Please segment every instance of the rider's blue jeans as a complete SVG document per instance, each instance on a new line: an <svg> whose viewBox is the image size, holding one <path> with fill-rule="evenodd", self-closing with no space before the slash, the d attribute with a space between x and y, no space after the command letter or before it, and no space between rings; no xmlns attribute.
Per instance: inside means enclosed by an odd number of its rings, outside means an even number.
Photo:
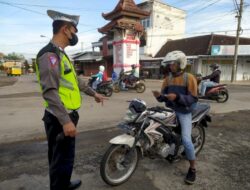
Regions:
<svg viewBox="0 0 250 190"><path fill-rule="evenodd" d="M192 126L192 114L190 113L184 113L176 112L176 114L181 125L181 130L182 142L184 146L187 159L190 160L195 160L195 155L194 146L192 142L191 136Z"/></svg>
<svg viewBox="0 0 250 190"><path fill-rule="evenodd" d="M99 84L103 81L97 80L95 80L92 85L92 87L95 91L97 88L98 84Z"/></svg>
<svg viewBox="0 0 250 190"><path fill-rule="evenodd" d="M212 81L202 81L201 86L200 94L203 96L205 96L206 91L207 87L212 87L217 85L218 84Z"/></svg>

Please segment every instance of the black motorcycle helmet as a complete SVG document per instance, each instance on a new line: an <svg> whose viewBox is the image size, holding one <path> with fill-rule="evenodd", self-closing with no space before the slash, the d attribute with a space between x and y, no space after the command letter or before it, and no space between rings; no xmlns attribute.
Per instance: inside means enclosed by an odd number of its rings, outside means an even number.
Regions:
<svg viewBox="0 0 250 190"><path fill-rule="evenodd" d="M216 63L212 63L209 67L214 70L218 69L219 67L220 66Z"/></svg>
<svg viewBox="0 0 250 190"><path fill-rule="evenodd" d="M135 114L136 113L141 113L146 110L146 103L142 100L138 99L134 99L130 102L129 106L129 110L133 113Z"/></svg>

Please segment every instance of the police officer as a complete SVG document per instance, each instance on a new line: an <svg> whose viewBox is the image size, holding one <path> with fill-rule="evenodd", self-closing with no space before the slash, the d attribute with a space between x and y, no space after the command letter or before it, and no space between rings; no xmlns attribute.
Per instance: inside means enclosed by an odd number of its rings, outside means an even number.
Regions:
<svg viewBox="0 0 250 190"><path fill-rule="evenodd" d="M73 66L64 50L68 45L72 46L76 45L78 41L77 32L77 25L79 21L79 16L70 15L62 13L56 11L48 10L47 13L53 20L53 37L49 44L40 50L37 56L36 70L39 83L41 87L45 108L45 113L43 118L48 142L48 157L49 163L50 185L50 190L65 190L78 188L81 184L81 180L70 181L73 168L75 152L75 137L77 132L76 127L79 117L77 110L81 107L82 98L81 100L80 90L91 96L93 96L97 102L101 102L103 105L104 98L102 95L98 94L84 83L80 78L78 79Z"/></svg>

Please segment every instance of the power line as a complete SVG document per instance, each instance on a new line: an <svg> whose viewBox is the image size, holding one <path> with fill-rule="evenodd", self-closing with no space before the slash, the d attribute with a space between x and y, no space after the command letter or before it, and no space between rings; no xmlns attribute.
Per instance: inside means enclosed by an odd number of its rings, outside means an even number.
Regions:
<svg viewBox="0 0 250 190"><path fill-rule="evenodd" d="M10 44L7 45L6 43L4 46L16 46L29 45L39 44L48 43L48 41L40 41L38 42L30 42L24 43Z"/></svg>
<svg viewBox="0 0 250 190"><path fill-rule="evenodd" d="M77 33L80 34L92 31L99 29L97 28L93 28L91 29Z"/></svg>
<svg viewBox="0 0 250 190"><path fill-rule="evenodd" d="M201 8L193 12L186 17L190 17L190 15L194 15L192 14L200 12L203 10L209 7L210 7L215 4L219 2L220 1L222 0L217 0L213 2L209 4L208 4ZM210 2L213 0L209 1Z"/></svg>
<svg viewBox="0 0 250 190"><path fill-rule="evenodd" d="M75 8L71 7L57 6L51 6L39 4L31 4L19 3L15 3L11 2L13 3L9 3L7 4L15 5L19 5L28 7L32 7L47 8L56 8L60 9L75 10L84 10L86 12L97 12L106 11L108 10L102 9L92 9L92 10L88 8ZM8 2L0 1L3 3L7 3Z"/></svg>
<svg viewBox="0 0 250 190"><path fill-rule="evenodd" d="M237 15L239 12L239 7L236 0L233 0L233 2L235 9L237 11Z"/></svg>
<svg viewBox="0 0 250 190"><path fill-rule="evenodd" d="M206 23L205 23L202 25L196 26L199 27L203 27L201 26L206 25L207 27L207 24L212 22L216 21L215 24L217 24L219 20L220 21L221 21L227 18L228 17L224 17L231 14L234 14L234 10L231 11L227 12L226 13L221 15L217 15L213 17L209 18L211 19L206 19Z"/></svg>
<svg viewBox="0 0 250 190"><path fill-rule="evenodd" d="M187 15L187 17L185 18L190 18L191 17L196 13L201 11L217 3L222 0L217 0L213 2L208 4L201 8L193 12L190 13L192 14ZM176 21L175 24L177 24L183 21L180 19L182 18L178 19L180 21ZM173 25L171 24L167 25L166 26L166 27L170 27ZM207 1L210 2L214 0L209 0L211 1Z"/></svg>
<svg viewBox="0 0 250 190"><path fill-rule="evenodd" d="M10 3L0 1L0 4L2 4L10 6L24 10L26 10L26 11L38 14L42 15L46 15L46 14L33 10L21 7Z"/></svg>
<svg viewBox="0 0 250 190"><path fill-rule="evenodd" d="M28 9L23 7L17 6L20 5L28 5L26 4L15 3L15 4L2 1L0 1L0 4L2 4L17 8L30 12L42 15L46 15L47 14L43 13L30 9ZM79 23L79 25L84 26L92 26L94 25L87 24L83 24ZM45 7L52 8L48 6L37 5L32 5L35 6ZM30 6L32 6L31 4ZM16 25L18 25L17 23Z"/></svg>
<svg viewBox="0 0 250 190"><path fill-rule="evenodd" d="M216 33L220 33L225 32L223 33L228 32L234 32L237 30L233 29L228 29L230 30L224 30L214 31L210 31L204 32L206 31L200 32L186 33L186 35L201 34L207 34ZM174 34L170 35L166 34L158 35L149 35L147 36L154 37L161 37L170 36L174 36L183 35L183 33L178 33L180 34ZM244 31L250 31L250 28L246 28L248 29L244 29Z"/></svg>

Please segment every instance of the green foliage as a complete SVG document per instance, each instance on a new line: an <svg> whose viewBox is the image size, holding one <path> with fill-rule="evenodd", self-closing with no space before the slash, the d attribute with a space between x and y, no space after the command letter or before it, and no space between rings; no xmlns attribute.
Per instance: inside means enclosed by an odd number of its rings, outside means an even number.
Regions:
<svg viewBox="0 0 250 190"><path fill-rule="evenodd" d="M21 61L25 59L25 58L22 54L18 54L14 52L13 53L9 53L6 57L5 55L4 58L5 60L16 61Z"/></svg>

